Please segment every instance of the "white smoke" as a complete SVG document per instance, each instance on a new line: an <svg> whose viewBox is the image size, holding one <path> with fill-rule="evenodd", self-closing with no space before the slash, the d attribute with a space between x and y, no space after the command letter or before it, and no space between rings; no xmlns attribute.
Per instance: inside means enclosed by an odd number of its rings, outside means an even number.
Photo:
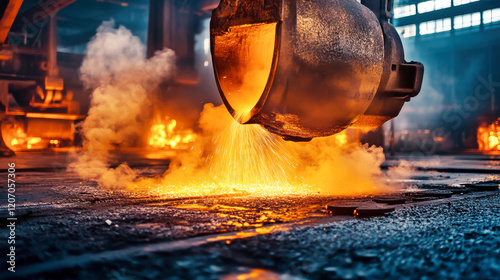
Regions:
<svg viewBox="0 0 500 280"><path fill-rule="evenodd" d="M115 28L114 21L105 22L98 28L97 33L88 45L86 56L80 69L82 81L86 87L93 90L88 116L81 126L84 142L84 149L75 158L72 167L83 178L97 181L101 184L108 187L121 186L133 180L136 176L135 172L125 163L114 169L109 168L110 152L117 146L131 146L140 138L151 115L152 98L151 93L160 83L171 78L175 71L175 55L173 51L168 49L158 52L150 60L145 57L146 49L139 39L123 26Z"/></svg>

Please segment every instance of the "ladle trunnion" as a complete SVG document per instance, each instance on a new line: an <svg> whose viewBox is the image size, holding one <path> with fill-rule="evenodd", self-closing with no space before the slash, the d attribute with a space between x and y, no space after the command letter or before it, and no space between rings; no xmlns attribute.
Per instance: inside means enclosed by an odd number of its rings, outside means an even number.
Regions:
<svg viewBox="0 0 500 280"><path fill-rule="evenodd" d="M244 124L260 124L271 132L293 141L306 141L312 138L331 135L350 127L376 127L398 115L404 103L420 91L423 74L423 64L415 62L406 63L401 41L395 29L387 20L392 17L392 3L387 0L365 1L361 4L353 0L223 0L213 12L210 26L212 55L216 80L223 102L235 119Z"/></svg>

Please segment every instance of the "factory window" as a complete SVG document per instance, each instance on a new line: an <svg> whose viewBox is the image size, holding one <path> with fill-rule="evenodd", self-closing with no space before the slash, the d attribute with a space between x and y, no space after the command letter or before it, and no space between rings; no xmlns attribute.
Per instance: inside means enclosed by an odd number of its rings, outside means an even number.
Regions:
<svg viewBox="0 0 500 280"><path fill-rule="evenodd" d="M432 1L427 1L419 3L418 6L418 12L421 13L425 13L433 11L447 8L451 7L451 0L430 0Z"/></svg>
<svg viewBox="0 0 500 280"><path fill-rule="evenodd" d="M420 23L419 30L420 35L425 35L435 33L435 29L436 25L435 21L430 21L426 22Z"/></svg>
<svg viewBox="0 0 500 280"><path fill-rule="evenodd" d="M418 12L420 13L424 13L432 11L434 11L434 1L426 1L418 4Z"/></svg>
<svg viewBox="0 0 500 280"><path fill-rule="evenodd" d="M416 34L416 25L414 24L410 25L402 26L396 28L401 37L404 38L414 37Z"/></svg>
<svg viewBox="0 0 500 280"><path fill-rule="evenodd" d="M444 19L436 20L436 33L443 32L451 30L451 18L448 18Z"/></svg>
<svg viewBox="0 0 500 280"><path fill-rule="evenodd" d="M438 10L451 7L451 0L435 0L435 10Z"/></svg>
<svg viewBox="0 0 500 280"><path fill-rule="evenodd" d="M500 8L496 8L498 9L488 10L484 11L483 14L483 24L488 24L496 22L500 22Z"/></svg>
<svg viewBox="0 0 500 280"><path fill-rule="evenodd" d="M453 3L454 6L458 6L468 4L473 2L477 2L480 0L454 0Z"/></svg>
<svg viewBox="0 0 500 280"><path fill-rule="evenodd" d="M401 18L414 15L416 14L416 6L414 5L404 5L406 6L402 6L394 8L394 18Z"/></svg>
<svg viewBox="0 0 500 280"><path fill-rule="evenodd" d="M433 21L429 21L421 23L420 22L419 29L419 33L420 35L424 35L436 33L443 32L451 30L451 18L447 18L445 19L441 19Z"/></svg>
<svg viewBox="0 0 500 280"><path fill-rule="evenodd" d="M478 13L468 14L454 17L454 29L459 29L480 25L481 21L481 16L480 12L476 12Z"/></svg>

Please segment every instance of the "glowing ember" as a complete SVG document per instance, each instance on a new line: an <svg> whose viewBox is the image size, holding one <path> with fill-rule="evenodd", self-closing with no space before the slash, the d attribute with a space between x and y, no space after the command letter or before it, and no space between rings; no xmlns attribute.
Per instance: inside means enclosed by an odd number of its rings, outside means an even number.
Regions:
<svg viewBox="0 0 500 280"><path fill-rule="evenodd" d="M216 148L210 159L210 168L211 176L217 181L226 185L245 185L244 189L248 190L249 185L257 189L270 189L269 183L290 188L290 178L296 164L293 160L291 155L285 148L280 137L270 133L259 125L243 125L233 120L229 120L230 124L219 134L215 137L214 142ZM244 112L234 118L238 119L246 117ZM258 186L263 183L265 186Z"/></svg>
<svg viewBox="0 0 500 280"><path fill-rule="evenodd" d="M23 137L21 138L15 138L10 141L10 146L13 150L18 151L16 150L31 149L38 149L45 148L45 146L36 145L42 143L42 139L38 137Z"/></svg>
<svg viewBox="0 0 500 280"><path fill-rule="evenodd" d="M347 130L345 130L339 133L334 135L333 137L335 138L336 142L339 146L342 146L347 144L349 140L347 132Z"/></svg>
<svg viewBox="0 0 500 280"><path fill-rule="evenodd" d="M176 120L172 119L166 124L160 121L153 125L151 129L151 134L149 140L149 146L156 148L164 148L168 147L172 149L179 149L184 147L180 144L187 144L195 142L196 136L192 130L176 131L177 124Z"/></svg>
<svg viewBox="0 0 500 280"><path fill-rule="evenodd" d="M29 138L27 142L27 148L30 149L34 146L33 145L40 143L42 139L38 137L33 137L35 138Z"/></svg>
<svg viewBox="0 0 500 280"><path fill-rule="evenodd" d="M15 122L10 124L2 126L2 133L4 137L5 142L9 148L14 151L18 151L36 149L44 149L48 147L48 141L39 137L29 137L25 132L21 124Z"/></svg>
<svg viewBox="0 0 500 280"><path fill-rule="evenodd" d="M478 146L480 151L487 151L485 152L494 151L500 151L500 118L489 126L483 125L479 127L477 132Z"/></svg>
<svg viewBox="0 0 500 280"><path fill-rule="evenodd" d="M35 146L43 141L42 140L42 139L38 137L23 137L19 138L14 138L10 141L10 145L13 150L33 149L37 149L44 148L44 147Z"/></svg>

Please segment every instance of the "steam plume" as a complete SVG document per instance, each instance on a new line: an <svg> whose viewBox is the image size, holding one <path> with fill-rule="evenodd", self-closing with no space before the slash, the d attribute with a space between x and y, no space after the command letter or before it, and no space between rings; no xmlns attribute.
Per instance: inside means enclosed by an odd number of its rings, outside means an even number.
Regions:
<svg viewBox="0 0 500 280"><path fill-rule="evenodd" d="M149 118L148 109L151 105L148 92L173 75L175 56L172 50L165 49L146 61L144 44L125 27L114 28L114 22L105 22L98 28L97 33L87 47L87 53L81 68L81 78L85 86L93 90L88 116L81 126L81 130L84 137L84 151L78 155L72 165L81 177L97 181L101 184L107 186L122 186L136 178L136 173L125 164L120 165L117 169L109 169L110 152L117 145L126 146L134 144L140 137L142 131L148 131L144 126Z"/></svg>

